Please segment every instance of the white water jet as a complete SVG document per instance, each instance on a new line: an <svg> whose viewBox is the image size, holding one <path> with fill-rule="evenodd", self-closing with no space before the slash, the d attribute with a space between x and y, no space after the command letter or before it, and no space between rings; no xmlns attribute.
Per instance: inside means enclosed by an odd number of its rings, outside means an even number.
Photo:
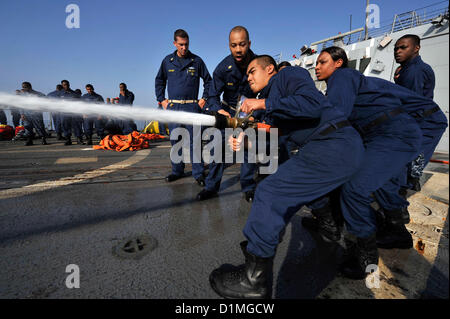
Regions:
<svg viewBox="0 0 450 319"><path fill-rule="evenodd" d="M36 111L43 111L57 113L96 116L103 116L117 118L138 120L159 121L163 123L177 123L191 125L215 126L215 117L208 115L188 112L153 109L146 107L133 105L133 107L114 104L104 104L90 103L74 100L68 100L60 98L39 97L30 95L24 96L11 94L0 92L0 105L5 105L11 107Z"/></svg>

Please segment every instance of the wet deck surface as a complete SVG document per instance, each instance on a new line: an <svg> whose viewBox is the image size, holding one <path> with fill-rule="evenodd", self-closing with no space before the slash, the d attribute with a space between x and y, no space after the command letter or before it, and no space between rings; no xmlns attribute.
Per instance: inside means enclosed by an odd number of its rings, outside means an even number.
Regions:
<svg viewBox="0 0 450 319"><path fill-rule="evenodd" d="M240 264L244 261L238 243L243 240L242 230L250 209L250 204L243 199L239 183L239 166L235 165L226 170L219 197L203 202L194 201L195 196L201 189L190 176L168 184L163 179L170 171L169 153L170 145L167 141L153 143L151 149L134 152L95 151L85 145L64 146L62 142L50 139L51 145L24 147L22 142L0 142L0 266L0 298L219 298L209 286L208 278L210 271L223 263ZM354 281L336 276L336 265L342 253L342 246L325 243L302 227L301 218L308 213L305 208L296 214L288 226L274 262L274 298L448 298L448 165L433 163L428 166L423 177L423 191L410 195L412 222L407 226L421 249L399 250L380 250L380 288L367 289L364 281ZM126 259L116 253L114 248L127 239L137 235L148 235L157 240L157 246L139 259ZM71 263L80 267L80 289L66 288L66 267ZM435 154L435 158L448 159L448 155Z"/></svg>

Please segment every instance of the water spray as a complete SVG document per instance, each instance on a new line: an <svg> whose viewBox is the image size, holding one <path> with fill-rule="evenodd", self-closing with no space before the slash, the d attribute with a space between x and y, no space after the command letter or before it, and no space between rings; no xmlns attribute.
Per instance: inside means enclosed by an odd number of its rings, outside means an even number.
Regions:
<svg viewBox="0 0 450 319"><path fill-rule="evenodd" d="M150 121L154 120L166 123L177 123L191 125L215 126L216 120L214 116L188 112L156 109L140 106L133 106L133 107L117 105L105 104L87 103L82 101L32 96L26 96L16 95L0 92L0 105L5 105L16 108L37 111L45 111L53 113L72 114L95 116L103 116L123 119L146 120Z"/></svg>
<svg viewBox="0 0 450 319"><path fill-rule="evenodd" d="M34 96L30 95L24 96L11 94L0 92L0 105L7 105L16 108L37 111L45 111L53 113L74 114L92 116L102 116L125 119L157 121L165 123L177 123L191 125L198 125L214 127L219 129L230 128L240 128L245 129L249 127L254 128L261 128L261 123L254 121L250 114L243 118L231 118L217 113L210 115L188 112L156 109L140 106L133 106L133 107L117 105L90 103L77 100L71 100Z"/></svg>

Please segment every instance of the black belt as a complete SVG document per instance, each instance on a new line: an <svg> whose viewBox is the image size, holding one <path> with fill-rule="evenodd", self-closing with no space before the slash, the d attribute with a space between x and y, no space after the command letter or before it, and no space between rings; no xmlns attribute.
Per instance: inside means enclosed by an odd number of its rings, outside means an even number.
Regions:
<svg viewBox="0 0 450 319"><path fill-rule="evenodd" d="M386 113L361 128L363 131L367 131L379 125L397 115L404 112L403 111L403 110L399 108L396 109L391 111L386 114Z"/></svg>
<svg viewBox="0 0 450 319"><path fill-rule="evenodd" d="M337 130L338 129L348 126L351 126L351 124L348 120L344 120L344 121L339 122L334 125L331 125L327 128L321 131L319 134L323 136L327 135Z"/></svg>
<svg viewBox="0 0 450 319"><path fill-rule="evenodd" d="M423 116L421 117L425 117L429 116L434 113L440 110L439 106L435 106L434 108L427 110L423 112Z"/></svg>

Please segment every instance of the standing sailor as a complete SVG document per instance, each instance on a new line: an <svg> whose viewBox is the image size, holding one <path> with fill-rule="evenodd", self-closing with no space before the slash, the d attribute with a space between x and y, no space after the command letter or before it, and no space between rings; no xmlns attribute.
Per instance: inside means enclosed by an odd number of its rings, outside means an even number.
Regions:
<svg viewBox="0 0 450 319"><path fill-rule="evenodd" d="M83 115L83 128L85 135L87 139L87 145L93 145L92 138L94 124L95 122L95 127L98 135L102 140L104 136L104 123L101 116L97 116L96 118L89 116ZM91 102L99 104L103 104L104 100L102 96L96 93L92 84L87 84L86 89L87 93L82 96L81 99L87 102Z"/></svg>
<svg viewBox="0 0 450 319"><path fill-rule="evenodd" d="M27 110L23 110L22 115L22 121L23 119L25 129L27 133L27 142L24 144L27 146L33 145L33 135L34 137L33 127L40 136L41 136L43 145L47 145L46 139L47 135L44 124L42 118L42 112L33 111ZM23 95L32 95L40 97L46 96L40 92L34 91L30 82L23 82L22 85L22 91L21 89Z"/></svg>
<svg viewBox="0 0 450 319"><path fill-rule="evenodd" d="M57 135L57 140L63 140L62 134L63 130L62 123L62 117L61 113L57 112L52 112L52 117L54 125L54 128ZM61 84L56 85L56 90L51 92L47 94L47 97L54 98L59 98L62 92L63 88Z"/></svg>
<svg viewBox="0 0 450 319"><path fill-rule="evenodd" d="M417 35L407 34L398 39L394 48L394 54L396 62L400 64L395 73L394 79L395 83L413 91L422 96L433 99L434 95L435 81L435 76L431 67L427 64L423 62L419 54L420 46L420 39ZM424 168L428 163L437 145L447 126L447 121L445 116L438 106L426 113L418 113L412 114L416 119L423 132L423 140L422 151L418 158L408 165L408 173L407 184L402 187L402 194L406 194L408 188L418 191L421 189L420 182L420 178Z"/></svg>
<svg viewBox="0 0 450 319"><path fill-rule="evenodd" d="M229 38L229 46L231 53L221 61L214 71L212 84L210 88L208 104L205 108L206 111L213 111L229 117L234 117L241 97L253 98L257 95L251 91L248 85L246 73L247 67L255 55L250 49L251 43L247 29L242 26L236 26L230 31ZM205 187L197 196L197 200L204 200L216 196L219 190L225 167L223 159L220 163L212 162L209 166L210 170L205 182ZM240 182L245 198L249 202L253 200L256 183L253 177L257 167L256 163L247 163L248 153L245 149L244 154L244 161L241 165ZM225 145L225 133L222 129L222 145ZM222 101L219 100L223 92ZM261 116L261 110L258 115Z"/></svg>
<svg viewBox="0 0 450 319"><path fill-rule="evenodd" d="M135 98L134 93L130 91L127 89L127 85L124 83L120 83L119 86L120 91L119 96L118 102L117 104L123 105L127 105L132 106ZM137 128L135 122L131 119L123 119L119 121L123 134L129 134L137 130Z"/></svg>
<svg viewBox="0 0 450 319"><path fill-rule="evenodd" d="M164 109L196 113L200 113L207 100L211 77L203 60L198 56L189 51L189 37L186 31L179 29L174 32L174 45L177 50L164 58L158 73L155 79L155 91L157 100ZM192 165L192 174L199 185L204 186L204 172L203 161L199 158L194 157L194 140L201 144L201 132L200 128L195 130L198 135L193 137L194 129L192 125L183 125L172 123L167 124L171 133L176 128L183 127L188 130L190 137L190 153ZM171 182L183 177L185 164L183 161L176 163L172 161L172 173L166 177L166 181ZM199 82L202 77L204 89L202 98L198 101ZM179 141L170 139L172 146ZM168 98L164 98L167 85ZM181 148L179 154L181 157Z"/></svg>
<svg viewBox="0 0 450 319"><path fill-rule="evenodd" d="M72 145L71 137L73 128L75 135L77 138L77 144L84 144L82 137L82 124L83 120L81 116L77 115L67 114L62 114L62 120L64 133L66 140L65 145ZM78 99L82 97L70 88L70 84L68 80L62 80L61 83L63 87L63 90L60 96L61 99L70 100Z"/></svg>

